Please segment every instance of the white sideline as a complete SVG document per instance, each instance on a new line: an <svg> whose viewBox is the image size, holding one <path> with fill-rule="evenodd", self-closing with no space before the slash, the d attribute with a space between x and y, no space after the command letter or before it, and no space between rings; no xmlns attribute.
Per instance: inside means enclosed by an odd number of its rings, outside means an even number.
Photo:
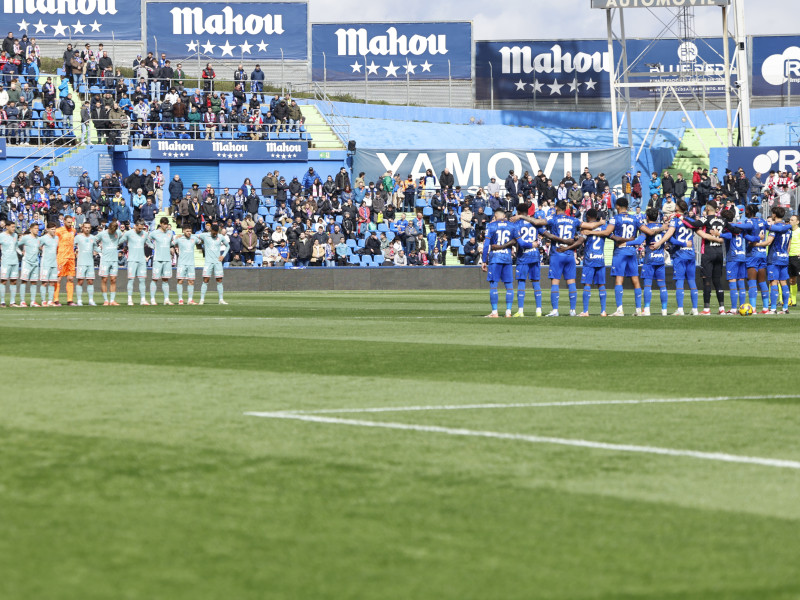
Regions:
<svg viewBox="0 0 800 600"><path fill-rule="evenodd" d="M622 452L629 452L679 457L687 457L696 459L800 470L800 461L767 458L656 447L609 443L584 440L517 434L423 425L345 419L304 414L288 413L248 412L244 415L257 417L298 420L309 422L432 433L437 433L456 436L476 437L528 442L538 444L550 444Z"/></svg>
<svg viewBox="0 0 800 600"><path fill-rule="evenodd" d="M510 408L564 407L604 405L625 405L648 404L717 402L745 400L791 399L796 398L800 401L800 395L765 395L763 396L729 396L707 397L694 397L663 399L604 400L588 401L570 401L531 403L508 403L504 404L496 403L453 405L439 405L392 407L376 407L345 409L330 409L277 411L278 413L295 414L333 414L348 413L353 414L364 413L409 412L422 411L491 409Z"/></svg>

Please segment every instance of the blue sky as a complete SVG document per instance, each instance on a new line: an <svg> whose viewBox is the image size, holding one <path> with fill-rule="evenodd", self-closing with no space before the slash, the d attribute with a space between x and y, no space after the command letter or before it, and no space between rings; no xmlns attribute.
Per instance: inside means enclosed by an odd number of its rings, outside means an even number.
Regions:
<svg viewBox="0 0 800 600"><path fill-rule="evenodd" d="M460 0L456 2L431 2L427 0L405 0L401 2L384 0L373 0L367 3L362 0L309 0L311 22L342 22L346 20L383 21L472 20L475 40L595 38L606 38L605 11L590 9L590 0L538 0L493 2L485 0ZM747 33L755 35L780 34L800 34L797 17L798 0L746 0ZM626 13L627 36L632 37L646 37L658 34L661 26L653 13L646 9L628 9ZM695 14L698 35L715 36L721 34L721 8L697 8ZM664 19L669 19L669 11L664 9L653 12Z"/></svg>

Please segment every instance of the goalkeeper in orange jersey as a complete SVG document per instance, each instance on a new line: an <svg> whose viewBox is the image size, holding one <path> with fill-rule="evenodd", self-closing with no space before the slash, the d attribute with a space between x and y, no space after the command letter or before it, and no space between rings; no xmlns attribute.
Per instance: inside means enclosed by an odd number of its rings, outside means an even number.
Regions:
<svg viewBox="0 0 800 600"><path fill-rule="evenodd" d="M66 277L67 305L74 305L73 299L74 287L74 280L76 273L76 267L74 245L74 240L76 233L74 226L74 217L70 216L66 216L64 220L65 225L56 229L56 235L58 239L57 261L58 265L58 281L55 288L55 304L60 305L59 299L60 283L62 277Z"/></svg>

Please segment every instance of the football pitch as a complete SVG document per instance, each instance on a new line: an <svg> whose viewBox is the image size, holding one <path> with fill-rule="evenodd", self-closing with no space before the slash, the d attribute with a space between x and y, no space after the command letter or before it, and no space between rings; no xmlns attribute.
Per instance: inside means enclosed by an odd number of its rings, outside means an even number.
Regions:
<svg viewBox="0 0 800 600"><path fill-rule="evenodd" d="M0 429L0 598L11 600L183 599L605 599L736 600L800 598L800 417L797 359L798 316L487 319L488 291L345 292L226 294L227 306L218 306L213 283L203 306L13 309L0 310L3 375Z"/></svg>

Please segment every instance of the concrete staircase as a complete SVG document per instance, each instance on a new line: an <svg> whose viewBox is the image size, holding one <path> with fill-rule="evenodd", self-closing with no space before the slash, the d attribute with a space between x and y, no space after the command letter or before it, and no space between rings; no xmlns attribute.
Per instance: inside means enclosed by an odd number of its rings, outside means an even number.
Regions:
<svg viewBox="0 0 800 600"><path fill-rule="evenodd" d="M301 109L302 113L306 120L306 126L312 138L310 145L311 148L319 150L344 150L345 147L316 106L312 104L302 104Z"/></svg>

